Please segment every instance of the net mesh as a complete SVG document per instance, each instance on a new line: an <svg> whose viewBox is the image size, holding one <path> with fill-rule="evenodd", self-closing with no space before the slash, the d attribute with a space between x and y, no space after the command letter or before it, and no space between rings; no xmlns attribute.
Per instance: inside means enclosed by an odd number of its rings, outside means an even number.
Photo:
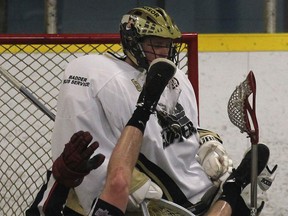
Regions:
<svg viewBox="0 0 288 216"><path fill-rule="evenodd" d="M1 177L0 184L0 215L24 215L25 210L31 204L40 188L45 178L46 170L51 168L51 151L50 140L54 121L52 121L2 76L0 76L0 143L0 163L1 169L0 173ZM121 56L123 55L119 41L119 37L113 34L97 35L8 35L0 37L0 65L5 69L22 84L43 104L53 113L56 114L56 104L63 71L69 62L77 57L89 54L101 54L109 51ZM188 77L193 77L193 86L198 96L198 63L197 34L184 34L181 48L181 52L178 67L187 73Z"/></svg>

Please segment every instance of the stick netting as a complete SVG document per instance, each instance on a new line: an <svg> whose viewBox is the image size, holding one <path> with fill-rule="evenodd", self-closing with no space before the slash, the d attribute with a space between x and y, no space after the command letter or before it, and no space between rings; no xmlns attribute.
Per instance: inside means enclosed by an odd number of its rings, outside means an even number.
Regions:
<svg viewBox="0 0 288 216"><path fill-rule="evenodd" d="M247 132L248 130L246 125L246 121L245 114L246 113L245 108L245 101L249 96L252 92L251 88L250 87L248 79L245 79L240 85L236 87L236 88L233 92L228 102L228 115L230 120L235 126L239 128L241 132Z"/></svg>

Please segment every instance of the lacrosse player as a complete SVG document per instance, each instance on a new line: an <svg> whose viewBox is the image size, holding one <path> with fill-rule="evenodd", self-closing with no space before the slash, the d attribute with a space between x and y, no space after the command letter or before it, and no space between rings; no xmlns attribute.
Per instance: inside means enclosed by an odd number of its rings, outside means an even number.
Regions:
<svg viewBox="0 0 288 216"><path fill-rule="evenodd" d="M101 144L98 150L107 158L98 169L92 171L86 176L81 184L74 189L81 205L87 215L90 209L95 196L100 195L104 185L108 162L119 137L133 111L146 77L146 73L152 61L157 58L166 58L175 62L179 53L179 48L173 40L181 38L181 33L176 25L170 17L163 9L150 7L134 8L122 17L120 25L121 42L126 58L122 59L109 55L89 55L78 58L70 63L66 68L58 97L57 112L52 138L52 152L53 160L57 159L64 149L63 144L67 142L74 132L80 130L89 131L94 139ZM131 191L131 204L137 208L145 196L153 182L161 188L165 198L182 205L193 208L195 204L199 202L208 189L215 186L195 158L199 145L197 104L192 86L185 73L177 69L176 73L164 91L156 108L155 114L151 116L146 128L143 140L143 144L136 168L150 178L147 182L142 182L142 187L135 187L135 191ZM194 207L200 212L207 208L203 202Z"/></svg>
<svg viewBox="0 0 288 216"><path fill-rule="evenodd" d="M146 78L148 69L152 61L158 58L164 58L176 63L179 53L180 43L175 43L175 39L181 39L181 32L168 14L161 8L143 6L133 9L123 16L120 23L121 44L126 57L122 58L111 54L82 56L72 61L66 68L59 94L57 106L57 113L52 138L52 158L56 162L65 148L65 144L76 131L89 131L92 137L100 143L98 149L106 158L102 165L96 169L90 169L81 175L77 172L73 174L69 173L67 177L72 179L75 184L66 186L74 188L70 192L75 195L69 194L65 209L71 213L68 215L87 215L90 211L95 197L99 197L103 189L106 178L108 164L115 145L133 112ZM219 187L219 179L231 168L232 164L219 138L215 133L208 131L201 135L198 130L198 113L196 99L192 86L185 73L177 69L175 74L164 90L147 124L143 138L143 144L136 165L137 170L133 171L129 194L128 211L138 209L141 202L146 198L155 198L150 194L155 194L156 199L160 193L163 198L185 207L196 215L200 215L207 211L212 202ZM50 195L46 190L37 208L42 209L45 201ZM159 65L159 71L163 70Z"/></svg>

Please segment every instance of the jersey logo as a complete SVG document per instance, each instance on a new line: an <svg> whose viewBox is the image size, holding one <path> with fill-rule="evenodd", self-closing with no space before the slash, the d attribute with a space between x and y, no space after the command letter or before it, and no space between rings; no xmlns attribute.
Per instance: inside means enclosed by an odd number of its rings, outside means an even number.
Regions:
<svg viewBox="0 0 288 216"><path fill-rule="evenodd" d="M179 83L178 79L177 79L174 77L169 81L168 86L170 89L175 89L179 87Z"/></svg>
<svg viewBox="0 0 288 216"><path fill-rule="evenodd" d="M161 133L163 141L163 147L164 149L168 147L170 145L174 143L181 142L185 139L183 138L188 138L197 132L197 131L193 124L185 114L185 112L181 104L177 103L174 110L172 114L168 114L165 110L165 106L161 103L162 109L163 110L157 110L157 114L158 122L162 129Z"/></svg>
<svg viewBox="0 0 288 216"><path fill-rule="evenodd" d="M104 209L104 210L101 208L100 208L93 214L96 216L112 216L108 210Z"/></svg>
<svg viewBox="0 0 288 216"><path fill-rule="evenodd" d="M67 78L69 79L64 79L63 82L63 84L71 84L80 86L89 87L90 83L91 82L88 82L86 77L76 76L71 75Z"/></svg>

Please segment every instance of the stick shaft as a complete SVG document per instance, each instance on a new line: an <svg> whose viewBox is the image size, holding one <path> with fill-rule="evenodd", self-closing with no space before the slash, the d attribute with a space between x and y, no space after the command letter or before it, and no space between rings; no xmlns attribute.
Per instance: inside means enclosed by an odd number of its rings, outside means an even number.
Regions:
<svg viewBox="0 0 288 216"><path fill-rule="evenodd" d="M36 98L24 87L22 86L19 90L35 105L45 114L53 121L55 121L55 115L49 110Z"/></svg>
<svg viewBox="0 0 288 216"><path fill-rule="evenodd" d="M55 115L42 104L38 99L33 96L31 92L29 92L27 88L26 88L16 79L12 76L10 75L8 71L1 67L0 66L0 71L3 76L15 87L23 94L35 105L45 114L52 120L54 121L55 119Z"/></svg>
<svg viewBox="0 0 288 216"><path fill-rule="evenodd" d="M258 148L257 144L252 144L251 150L252 155L251 160L251 216L256 215L257 211L257 185L258 167Z"/></svg>

